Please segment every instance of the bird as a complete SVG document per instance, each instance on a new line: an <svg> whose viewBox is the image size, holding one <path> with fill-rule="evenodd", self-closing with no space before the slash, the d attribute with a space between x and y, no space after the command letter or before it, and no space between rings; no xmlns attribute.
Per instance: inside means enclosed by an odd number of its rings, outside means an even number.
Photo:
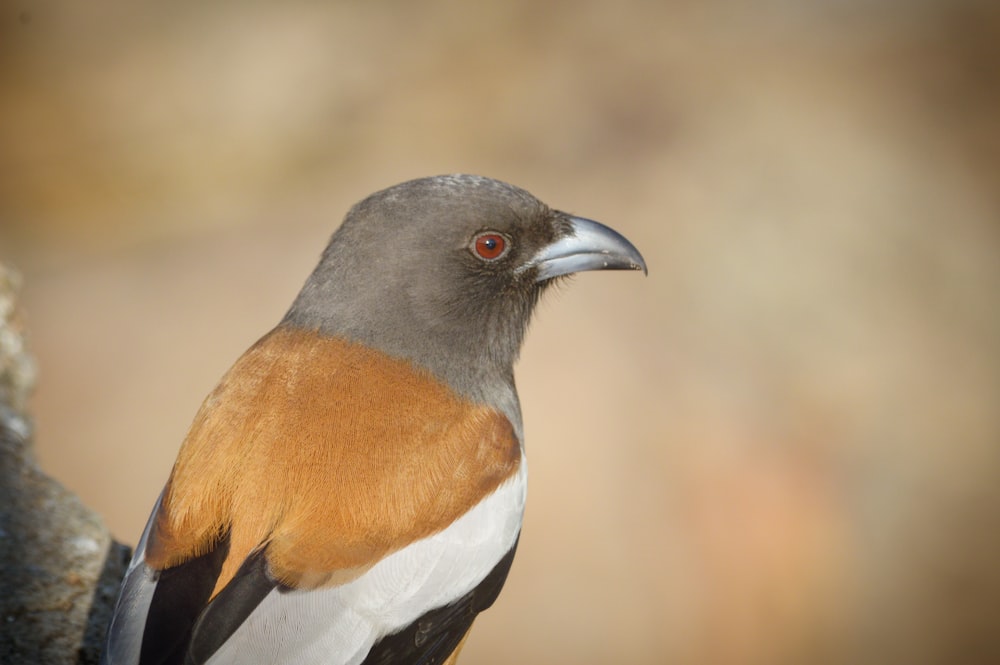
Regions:
<svg viewBox="0 0 1000 665"><path fill-rule="evenodd" d="M553 209L521 188L483 176L456 174L410 180L372 194L352 207L332 236L317 265L279 323L239 357L199 408L126 570L100 659L103 665L323 664L327 665L454 664L477 615L493 605L507 577L520 535L527 479L522 418L513 371L535 305L548 286L582 270L647 270L642 254L625 237L601 223Z"/></svg>

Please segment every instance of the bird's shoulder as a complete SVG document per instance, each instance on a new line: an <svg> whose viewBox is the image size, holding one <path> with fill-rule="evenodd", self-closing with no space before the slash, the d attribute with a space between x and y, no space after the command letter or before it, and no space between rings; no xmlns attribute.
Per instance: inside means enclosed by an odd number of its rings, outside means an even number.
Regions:
<svg viewBox="0 0 1000 665"><path fill-rule="evenodd" d="M229 552L215 589L221 589L251 553L266 543L268 568L284 586L311 588L339 583L361 572L388 553L441 530L485 498L516 472L521 460L521 446L508 419L493 408L465 400L433 376L405 361L356 343L291 327L279 327L251 347L234 365L201 407L179 454L151 532L145 560L154 570L171 567L209 551L222 532L229 536Z"/></svg>

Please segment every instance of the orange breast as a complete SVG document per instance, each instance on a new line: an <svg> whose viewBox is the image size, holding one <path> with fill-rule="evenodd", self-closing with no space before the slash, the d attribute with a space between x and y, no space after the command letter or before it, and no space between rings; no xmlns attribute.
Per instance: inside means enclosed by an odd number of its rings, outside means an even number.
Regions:
<svg viewBox="0 0 1000 665"><path fill-rule="evenodd" d="M367 347L289 327L279 327L259 341L238 360L200 408L174 467L147 549L146 560L155 569L170 567L210 550L224 531L230 533L230 551L216 588L218 593L250 552L266 543L270 569L284 584L308 589L352 577L392 551L444 528L495 489L519 467L520 447L509 421L496 410L464 400L423 370Z"/></svg>

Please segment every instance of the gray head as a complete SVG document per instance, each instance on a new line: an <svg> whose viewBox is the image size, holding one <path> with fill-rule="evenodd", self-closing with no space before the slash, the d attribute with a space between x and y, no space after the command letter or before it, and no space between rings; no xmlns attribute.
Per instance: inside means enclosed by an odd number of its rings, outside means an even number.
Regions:
<svg viewBox="0 0 1000 665"><path fill-rule="evenodd" d="M333 236L320 261L284 319L284 323L350 339L422 365L468 398L489 403L513 400L513 368L534 306L543 290L557 278L584 269L646 269L641 255L626 239L603 225L553 210L522 189L488 178L466 174L417 179L377 192L354 206Z"/></svg>

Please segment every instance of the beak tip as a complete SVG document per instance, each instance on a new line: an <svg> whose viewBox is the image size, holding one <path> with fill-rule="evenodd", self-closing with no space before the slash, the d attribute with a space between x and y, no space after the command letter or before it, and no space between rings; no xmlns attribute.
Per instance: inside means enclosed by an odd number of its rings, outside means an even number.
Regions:
<svg viewBox="0 0 1000 665"><path fill-rule="evenodd" d="M632 271L641 271L644 276L648 276L648 269L644 258L630 242L627 246L629 251L625 258L627 265L622 265L621 268Z"/></svg>

